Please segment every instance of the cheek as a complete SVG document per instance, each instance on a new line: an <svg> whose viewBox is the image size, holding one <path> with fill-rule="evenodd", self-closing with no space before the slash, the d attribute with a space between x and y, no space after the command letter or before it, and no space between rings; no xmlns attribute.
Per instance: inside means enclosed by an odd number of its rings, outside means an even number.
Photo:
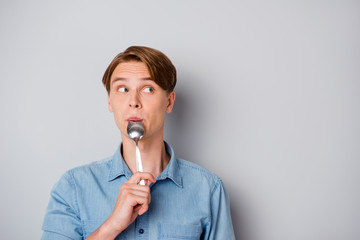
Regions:
<svg viewBox="0 0 360 240"><path fill-rule="evenodd" d="M156 112L158 114L164 114L166 110L167 106L167 102L166 102L162 99L160 99L160 100L152 102L151 105L152 112Z"/></svg>
<svg viewBox="0 0 360 240"><path fill-rule="evenodd" d="M110 110L111 108L111 112L113 112L115 120L121 120L122 116L123 116L124 108L123 104L121 103L124 101L120 101L112 99L111 99L109 107Z"/></svg>
<svg viewBox="0 0 360 240"><path fill-rule="evenodd" d="M157 99L157 101L150 101L145 104L147 105L143 105L145 111L144 111L146 115L145 117L151 118L151 122L155 124L155 123L159 123L162 122L164 117L165 117L166 105L162 99Z"/></svg>

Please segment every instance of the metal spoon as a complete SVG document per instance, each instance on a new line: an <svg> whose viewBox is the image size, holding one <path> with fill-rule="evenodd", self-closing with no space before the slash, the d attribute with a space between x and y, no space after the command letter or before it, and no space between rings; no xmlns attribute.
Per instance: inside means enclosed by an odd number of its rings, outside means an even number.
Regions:
<svg viewBox="0 0 360 240"><path fill-rule="evenodd" d="M138 141L143 137L145 131L144 126L142 122L134 122L130 121L128 122L127 131L128 135L131 139L135 141L136 145L136 161L137 171L142 172L143 170L140 152L138 145ZM145 185L145 181L142 179L141 179L139 184L141 185Z"/></svg>

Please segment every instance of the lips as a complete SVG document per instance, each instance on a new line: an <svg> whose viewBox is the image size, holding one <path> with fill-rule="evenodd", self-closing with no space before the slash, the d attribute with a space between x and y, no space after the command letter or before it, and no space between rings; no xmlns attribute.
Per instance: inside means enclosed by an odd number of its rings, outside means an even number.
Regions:
<svg viewBox="0 0 360 240"><path fill-rule="evenodd" d="M143 119L136 117L130 117L126 120L129 122L129 121L134 122L139 122L143 121Z"/></svg>

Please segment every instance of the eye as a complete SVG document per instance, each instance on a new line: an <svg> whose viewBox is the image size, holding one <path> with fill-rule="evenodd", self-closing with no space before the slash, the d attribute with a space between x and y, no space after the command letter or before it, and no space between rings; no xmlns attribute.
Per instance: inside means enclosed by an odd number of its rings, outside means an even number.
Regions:
<svg viewBox="0 0 360 240"><path fill-rule="evenodd" d="M144 90L144 92L149 93L153 93L154 92L154 88L150 87L145 87Z"/></svg>
<svg viewBox="0 0 360 240"><path fill-rule="evenodd" d="M118 92L128 92L128 89L125 87L119 87L118 90Z"/></svg>

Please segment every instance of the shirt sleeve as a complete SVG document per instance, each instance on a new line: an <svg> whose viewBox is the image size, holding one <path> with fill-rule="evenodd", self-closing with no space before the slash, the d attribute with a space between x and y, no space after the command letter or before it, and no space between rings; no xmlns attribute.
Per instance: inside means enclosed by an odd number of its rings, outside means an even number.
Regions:
<svg viewBox="0 0 360 240"><path fill-rule="evenodd" d="M211 240L224 239L231 240L235 240L235 237L232 222L230 211L230 203L228 195L224 186L221 180L219 179L216 184L212 192L211 196L211 200L210 207L211 213L210 222L208 226L207 232L205 235L205 239Z"/></svg>
<svg viewBox="0 0 360 240"><path fill-rule="evenodd" d="M76 199L76 190L74 182L71 173L67 171L54 186L51 192L50 199L46 212L42 228L43 232L44 230L41 240L82 240L83 238L81 220L79 216L79 212Z"/></svg>

